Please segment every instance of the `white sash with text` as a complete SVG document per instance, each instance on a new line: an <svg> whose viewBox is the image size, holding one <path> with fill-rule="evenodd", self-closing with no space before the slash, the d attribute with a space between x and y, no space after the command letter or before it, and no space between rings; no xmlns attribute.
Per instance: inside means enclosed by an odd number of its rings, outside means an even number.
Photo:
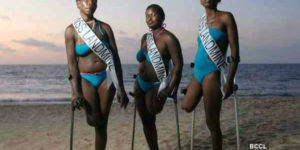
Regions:
<svg viewBox="0 0 300 150"><path fill-rule="evenodd" d="M107 65L106 71L108 75L107 84L108 82L108 88L111 84L111 80L117 90L119 84L115 69L112 53L97 36L91 29L84 20L80 17L73 22L73 25L78 34L82 39L98 57L104 61Z"/></svg>
<svg viewBox="0 0 300 150"><path fill-rule="evenodd" d="M228 65L226 61L226 57L222 52L218 46L216 42L211 36L209 32L209 28L207 22L207 17L205 12L204 15L201 17L199 27L199 36L204 47L204 48L208 55L221 72L221 82L222 86L226 83L228 72Z"/></svg>
<svg viewBox="0 0 300 150"><path fill-rule="evenodd" d="M170 79L169 78L170 76L171 75L167 76L167 72L162 58L160 55L160 54L154 40L153 34L154 33L151 32L147 33L147 49L150 60L154 69L156 73L157 78L158 78L161 83L159 87L158 93L162 90L166 88L167 88ZM170 67L169 69L171 69Z"/></svg>

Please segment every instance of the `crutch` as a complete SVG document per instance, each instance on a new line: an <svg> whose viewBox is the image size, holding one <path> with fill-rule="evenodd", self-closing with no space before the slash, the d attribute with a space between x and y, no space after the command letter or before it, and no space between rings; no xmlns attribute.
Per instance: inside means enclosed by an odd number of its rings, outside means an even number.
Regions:
<svg viewBox="0 0 300 150"><path fill-rule="evenodd" d="M239 129L239 114L238 103L237 94L238 86L236 83L234 86L234 93L233 91L234 98L235 112L235 116L236 132L236 136L237 138L236 137L237 142L236 140L237 144L237 150L240 150L240 144Z"/></svg>
<svg viewBox="0 0 300 150"><path fill-rule="evenodd" d="M236 138L237 146L237 150L240 150L240 144L239 129L239 115L238 102L237 95L238 85L236 84L234 84L233 91L234 100L235 110L235 116L236 132ZM231 57L227 57L227 61L228 63L232 63L233 62L233 58ZM239 62L239 59L238 60Z"/></svg>
<svg viewBox="0 0 300 150"><path fill-rule="evenodd" d="M181 150L181 143L180 134L179 121L178 116L177 101L177 96L175 95L173 96L172 96L174 104L175 114L176 121L177 133L178 146L178 150Z"/></svg>
<svg viewBox="0 0 300 150"><path fill-rule="evenodd" d="M190 150L193 150L194 144L194 136L195 122L195 109L192 113L192 121L191 134L191 143Z"/></svg>
<svg viewBox="0 0 300 150"><path fill-rule="evenodd" d="M71 115L71 121L70 136L70 147L69 145L70 149L71 150L73 149L73 136L74 122L74 114L75 108L73 107L72 100L71 101L71 112L72 110ZM71 81L72 77L71 73L70 75L69 73L68 80Z"/></svg>
<svg viewBox="0 0 300 150"><path fill-rule="evenodd" d="M134 103L134 115L133 120L132 135L131 150L134 150L135 136L135 129L136 115L137 108L135 102ZM134 99L134 93L133 92L129 92L129 95L133 97ZM134 80L137 76L135 73L133 76Z"/></svg>
<svg viewBox="0 0 300 150"><path fill-rule="evenodd" d="M74 113L75 109L73 107L71 103L72 108L70 109L72 109L71 116L71 121L70 136L70 150L74 149L72 148L73 146L73 136L74 122Z"/></svg>
<svg viewBox="0 0 300 150"><path fill-rule="evenodd" d="M134 150L134 145L135 133L135 129L136 115L136 108L137 110L136 105L134 102L134 113L133 122L132 135L131 150ZM128 93L133 97L134 97L134 94L131 92Z"/></svg>

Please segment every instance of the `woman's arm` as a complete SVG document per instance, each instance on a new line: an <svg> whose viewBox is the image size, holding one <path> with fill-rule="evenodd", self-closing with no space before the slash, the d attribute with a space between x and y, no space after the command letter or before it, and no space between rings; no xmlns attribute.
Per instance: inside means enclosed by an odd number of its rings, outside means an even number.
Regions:
<svg viewBox="0 0 300 150"><path fill-rule="evenodd" d="M235 74L237 69L240 57L239 54L239 48L238 35L237 26L234 18L232 14L231 13L227 13L224 15L224 19L226 26L227 33L228 35L229 43L231 51L231 56L234 62L230 63L229 73L227 78L227 82L224 88L225 94L224 99L225 99L231 95L233 91L233 87Z"/></svg>
<svg viewBox="0 0 300 150"><path fill-rule="evenodd" d="M169 85L167 89L168 95L173 94L172 96L176 96L179 84L180 84L182 72L183 64L183 58L180 44L178 40L173 34L169 34L166 38L167 45L169 53L170 53L171 59L173 63L173 68L171 72L171 77Z"/></svg>
<svg viewBox="0 0 300 150"><path fill-rule="evenodd" d="M125 91L123 81L122 68L121 63L118 52L114 36L113 32L111 28L108 24L103 23L103 27L105 30L108 36L108 40L110 47L110 49L112 53L117 76L119 83L119 87L120 93L118 90L118 94L122 94L120 95L119 95L118 99L121 99L122 103L121 102L121 107L122 107L126 108L129 100L128 99L127 95Z"/></svg>
<svg viewBox="0 0 300 150"><path fill-rule="evenodd" d="M74 107L79 108L80 106L80 99L83 98L81 85L80 82L81 80L78 67L78 63L76 59L76 55L74 49L75 45L74 38L74 30L72 25L70 25L66 28L65 33L65 44L67 56L68 65L68 69L70 74L69 79L71 83L72 89L72 102Z"/></svg>

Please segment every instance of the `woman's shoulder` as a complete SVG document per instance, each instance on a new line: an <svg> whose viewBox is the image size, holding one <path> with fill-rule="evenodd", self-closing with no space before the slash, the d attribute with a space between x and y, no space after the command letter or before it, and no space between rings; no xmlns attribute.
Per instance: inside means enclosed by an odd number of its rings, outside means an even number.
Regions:
<svg viewBox="0 0 300 150"><path fill-rule="evenodd" d="M143 41L146 39L147 35L147 33L144 33L141 39Z"/></svg>
<svg viewBox="0 0 300 150"><path fill-rule="evenodd" d="M65 37L73 37L75 29L73 25L74 24L71 24L67 26L65 30Z"/></svg>
<svg viewBox="0 0 300 150"><path fill-rule="evenodd" d="M232 13L228 11L219 11L219 12L221 19L225 22L229 22L227 21L233 20L234 17Z"/></svg>
<svg viewBox="0 0 300 150"><path fill-rule="evenodd" d="M177 41L178 40L176 36L170 31L166 29L165 30L162 34L162 36L163 36L165 40L170 41Z"/></svg>
<svg viewBox="0 0 300 150"><path fill-rule="evenodd" d="M66 32L68 29L68 31L72 31L74 28L73 24L69 24L66 28Z"/></svg>
<svg viewBox="0 0 300 150"><path fill-rule="evenodd" d="M222 16L228 16L232 15L232 13L228 11L218 10L218 14L220 14Z"/></svg>
<svg viewBox="0 0 300 150"><path fill-rule="evenodd" d="M112 30L110 25L107 23L103 21L96 19L95 20L100 23L102 29L103 28L106 32L108 30Z"/></svg>

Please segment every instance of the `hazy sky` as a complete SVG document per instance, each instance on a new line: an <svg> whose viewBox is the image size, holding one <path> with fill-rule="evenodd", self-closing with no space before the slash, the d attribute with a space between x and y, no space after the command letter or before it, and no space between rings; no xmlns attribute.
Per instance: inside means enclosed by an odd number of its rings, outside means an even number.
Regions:
<svg viewBox="0 0 300 150"><path fill-rule="evenodd" d="M71 24L74 19L79 16L79 11L76 6L75 0L0 0L1 4L0 15L0 64L66 64L66 53L64 47L64 31L67 25ZM299 50L300 44L300 21L299 16L300 12L299 8L300 4L300 0L223 0L218 7L221 10L229 11L233 13L238 24L241 59L242 63L300 63L300 54ZM145 8L150 4L155 3L162 6L166 14L166 19L167 29L174 33L178 38L182 47L185 63L193 62L197 49L197 26L204 10L200 4L200 0L98 0L98 6L95 17L109 24L112 28L114 32L122 63L137 63L135 57L136 53L139 48L141 36L148 30L145 21Z"/></svg>

